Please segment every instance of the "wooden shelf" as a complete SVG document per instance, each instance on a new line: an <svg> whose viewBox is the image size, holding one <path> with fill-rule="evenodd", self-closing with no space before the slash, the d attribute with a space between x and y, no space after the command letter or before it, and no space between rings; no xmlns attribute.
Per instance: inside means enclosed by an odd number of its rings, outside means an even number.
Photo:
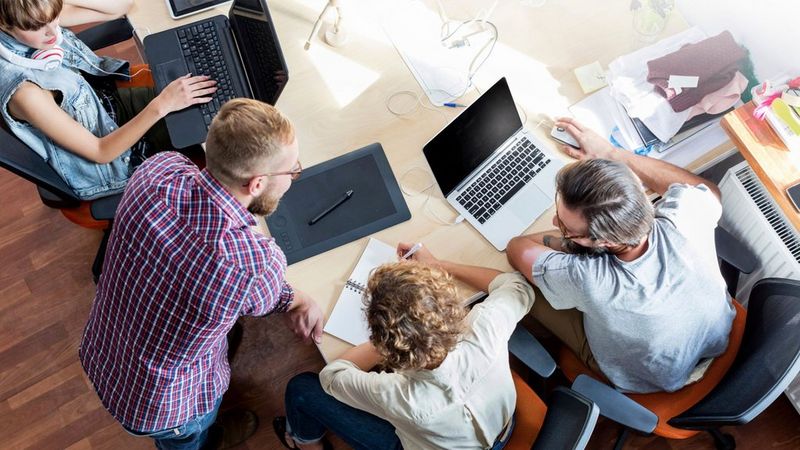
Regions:
<svg viewBox="0 0 800 450"><path fill-rule="evenodd" d="M800 231L800 214L789 198L786 189L793 184L800 182L800 152L793 152L789 150L766 122L755 119L752 115L755 106L751 102L724 116L721 122L723 127L770 194L794 226L796 230Z"/></svg>

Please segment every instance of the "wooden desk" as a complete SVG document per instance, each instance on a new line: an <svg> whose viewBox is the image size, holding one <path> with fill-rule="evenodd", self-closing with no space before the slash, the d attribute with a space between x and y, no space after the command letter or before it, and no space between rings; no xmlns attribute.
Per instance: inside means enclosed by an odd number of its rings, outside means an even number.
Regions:
<svg viewBox="0 0 800 450"><path fill-rule="evenodd" d="M391 94L405 89L422 94L421 89L381 28L378 0L352 0L347 3L346 15L350 41L344 48L330 48L316 36L309 51L303 51L304 42L325 1L269 0L269 5L289 68L289 82L277 104L294 122L298 132L302 162L307 167L376 141L382 144L399 183L412 191L419 191L434 182L421 149L458 112L450 109L433 110L421 108L403 118L392 115L384 105ZM555 116L567 114L567 107L584 97L572 69L598 60L605 68L613 58L644 46L633 31L629 0L573 0L550 2L539 8L527 7L517 0L500 1L491 18L500 31L495 51L473 79L482 92L502 76L506 76L519 107L524 110L529 128L537 126L539 115ZM426 205L426 195L404 196L413 215L411 220L373 235L391 245L401 240L423 242L440 258L509 270L504 253L497 252L466 222L453 226L441 225L429 209L450 220L456 216L436 187ZM313 296L328 317L345 282L367 241L362 239L290 266L287 277L293 285ZM216 14L227 14L228 6L178 21L169 19L163 0L137 0L128 16L141 36ZM487 3L476 0L445 0L450 18L470 18ZM350 345L326 334L319 349L327 360L336 357ZM693 171L707 166L733 147L725 144L689 166ZM551 229L552 209L529 227L529 233ZM688 27L682 18L674 13L664 34L673 34ZM533 131L545 142L551 143L543 127ZM472 89L462 100L468 104L479 95ZM436 11L435 1L427 1L431 13Z"/></svg>
<svg viewBox="0 0 800 450"><path fill-rule="evenodd" d="M755 105L751 102L725 115L721 122L725 130L773 198L794 226L796 230L800 230L800 214L794 206L786 192L786 188L800 181L800 153L789 151L767 122L755 119L752 115Z"/></svg>

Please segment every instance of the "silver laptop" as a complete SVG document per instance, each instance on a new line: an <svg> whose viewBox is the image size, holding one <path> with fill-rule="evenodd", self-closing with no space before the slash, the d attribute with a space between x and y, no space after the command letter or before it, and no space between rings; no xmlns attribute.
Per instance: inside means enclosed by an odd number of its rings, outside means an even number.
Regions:
<svg viewBox="0 0 800 450"><path fill-rule="evenodd" d="M555 178L558 171L564 164L559 158L548 152L537 138L524 129L505 78L502 78L424 146L423 151L440 188L450 204L498 250L504 250L509 240L520 234L554 203Z"/></svg>

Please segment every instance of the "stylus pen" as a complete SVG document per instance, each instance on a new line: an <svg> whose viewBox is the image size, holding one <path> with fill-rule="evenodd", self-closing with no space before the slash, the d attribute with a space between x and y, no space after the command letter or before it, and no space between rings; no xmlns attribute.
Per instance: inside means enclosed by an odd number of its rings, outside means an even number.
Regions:
<svg viewBox="0 0 800 450"><path fill-rule="evenodd" d="M422 248L423 244L421 243L415 243L402 257L402 259L406 259L410 257L415 253Z"/></svg>
<svg viewBox="0 0 800 450"><path fill-rule="evenodd" d="M334 203L316 216L309 221L307 225L313 225L319 221L328 214L334 210L341 205L350 198L351 198L354 192L353 190L348 190Z"/></svg>

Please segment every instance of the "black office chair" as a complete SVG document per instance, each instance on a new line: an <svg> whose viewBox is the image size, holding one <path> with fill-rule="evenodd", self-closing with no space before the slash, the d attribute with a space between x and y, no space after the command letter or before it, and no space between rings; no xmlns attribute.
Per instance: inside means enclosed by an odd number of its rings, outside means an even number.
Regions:
<svg viewBox="0 0 800 450"><path fill-rule="evenodd" d="M707 431L711 434L718 449L727 450L735 449L734 437L717 430L721 426L746 424L767 408L800 373L800 310L800 281L775 278L768 278L755 283L749 298L746 320L740 346L731 366L708 394L684 411L666 420L666 424L674 429ZM571 387L600 405L601 414L641 433L651 433L662 418L657 417L654 413L606 384L586 375L579 375ZM717 229L717 248L722 270L731 293L735 293L738 270L748 271L755 267L755 261L734 238L722 229ZM624 437L617 442L617 448L621 448Z"/></svg>
<svg viewBox="0 0 800 450"><path fill-rule="evenodd" d="M732 436L716 431L719 427L729 425L742 425L750 422L771 404L800 373L800 281L777 278L765 278L756 283L750 294L744 338L735 362L723 379L711 393L692 408L671 420L669 424L681 428L699 430L712 430L719 448L732 449L736 447Z"/></svg>
<svg viewBox="0 0 800 450"><path fill-rule="evenodd" d="M570 389L558 387L549 396L547 406L540 398L517 373L512 372L517 393L515 416L516 424L504 450L549 450L553 449L578 450L585 448L594 429L599 415L599 409L596 404L584 396ZM540 377L547 378L555 371L556 366L555 362L540 344L519 324L509 340L509 352Z"/></svg>
<svg viewBox="0 0 800 450"><path fill-rule="evenodd" d="M42 158L5 128L6 124L0 119L0 166L21 177L35 184L42 202L49 207L60 210L70 221L85 227L103 229L104 236L92 267L92 272L96 282L101 272L106 244L118 203L121 198L121 193L87 202L81 201L72 190ZM93 50L109 46L130 39L133 35L133 29L125 17L94 26L76 35Z"/></svg>

